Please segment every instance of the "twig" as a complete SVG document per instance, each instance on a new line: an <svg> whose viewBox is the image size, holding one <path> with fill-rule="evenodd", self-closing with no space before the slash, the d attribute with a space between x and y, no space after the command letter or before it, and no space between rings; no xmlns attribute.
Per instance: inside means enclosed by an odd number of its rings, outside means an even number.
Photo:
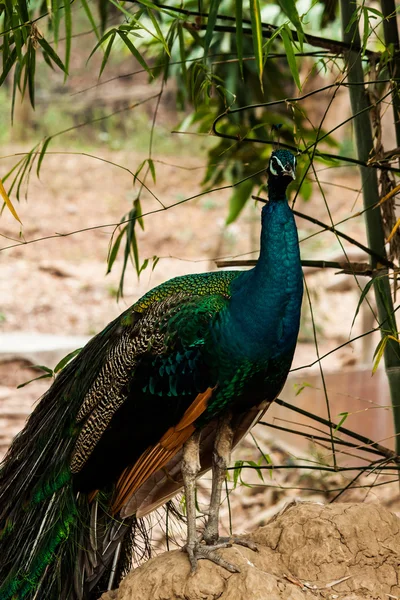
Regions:
<svg viewBox="0 0 400 600"><path fill-rule="evenodd" d="M309 45L327 49L337 53L342 53L351 49L358 50L355 46L342 41L334 40L308 34L306 34L306 41ZM209 14L202 12L189 10L177 7L168 6L158 2L153 3L160 8L173 12L178 12L181 14L188 16L208 18ZM264 38L271 38L279 28L274 25L266 23L261 23L263 29L262 34ZM213 30L232 33L236 33L236 27L228 27L216 26ZM236 18L228 15L223 15L218 14L216 19L236 23ZM369 57L376 57L380 54L366 49L365 54ZM206 29L207 24L197 24L192 25L197 29ZM296 30L290 30L294 40L298 42L298 35ZM252 35L251 29L243 29L244 34ZM242 19L242 22L247 25L251 25L251 21L247 19ZM359 51L363 51L360 45ZM137 0L127 0L133 2Z"/></svg>
<svg viewBox="0 0 400 600"><path fill-rule="evenodd" d="M299 407L287 403L279 398L274 401L280 405L320 423L326 426L342 433L360 441L365 445L369 446L378 450L381 455L388 459L392 460L397 463L400 463L400 457L393 451L385 447L362 435L341 426L324 418L309 412Z"/></svg>
<svg viewBox="0 0 400 600"><path fill-rule="evenodd" d="M339 274L345 274L362 276L375 277L387 274L387 269L372 269L368 263L341 261L336 261L314 260L302 259L301 262L302 266L308 268L323 269L327 268L332 269L340 269ZM214 262L218 268L233 267L254 267L257 263L256 259L218 259Z"/></svg>

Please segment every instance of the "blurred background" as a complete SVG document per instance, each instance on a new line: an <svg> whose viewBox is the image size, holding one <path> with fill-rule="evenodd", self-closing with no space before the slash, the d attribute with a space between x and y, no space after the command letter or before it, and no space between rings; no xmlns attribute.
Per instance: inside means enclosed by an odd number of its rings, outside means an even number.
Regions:
<svg viewBox="0 0 400 600"><path fill-rule="evenodd" d="M206 70L201 71L203 49L197 38L203 34L195 16L186 16L168 57L159 50L168 39L173 14L155 15L161 34L150 17L136 14L139 5L125 3L124 10L142 21L134 39L140 61L118 37L110 47L106 37L90 57L97 42L85 5L89 7L100 38L122 23L136 24L112 2L71 4L72 32L55 31L54 22L36 22L36 37L44 36L63 60L68 51L64 37L72 39L67 76L37 51L34 108L27 92L23 97L15 82L15 65L0 88L0 174L24 226L20 228L6 209L0 218L0 454L4 454L12 438L22 427L35 402L51 383L54 368L64 356L82 345L153 286L177 275L217 269L217 260L230 261L258 258L261 204L250 197L255 194L266 197L264 172L272 145L234 141L246 135L303 149L318 141L318 151L357 160L349 92L345 85L325 88L342 80L345 67L340 51L296 46L294 38L295 68L288 60L284 37L275 39L264 51L264 66L261 75L251 38L243 38L243 62L237 60L237 42L228 31L214 30ZM293 369L280 399L323 419L328 419L394 450L395 444L389 390L382 360L372 376L375 351L380 339L373 293L359 304L369 278L340 273L344 268L328 269L321 266L303 268L308 291L304 300L301 329ZM232 501L223 514L228 529L231 516L237 534L261 524L291 496L331 501L340 493L342 500L379 499L399 512L395 476L378 471L360 476L351 468L366 464L365 454L339 446L334 460L321 423L276 404L247 438L235 453L232 475L227 486ZM364 245L368 245L363 216L363 191L357 163L317 155L310 170L308 154L299 156L299 172L289 194L296 210L337 229ZM302 260L367 263L369 257L362 249L298 215L297 220ZM296 4L305 32L340 41L342 35L338 3L303 1ZM388 90L383 84L368 87L380 106L373 137L387 150L397 146L391 99L379 100ZM383 53L382 19L362 10L356 19L370 52ZM277 2L260 2L262 21L279 28L293 26ZM212 132L213 121L228 109L281 100L280 104L247 109L221 120L216 128L232 138L218 138ZM117 224L131 214L142 217L130 232ZM232 15L234 2L223 0L218 7L222 15ZM362 57L366 79L375 79L364 48ZM379 12L379 2L362 2L360 6ZM46 376L18 390L17 386L42 375ZM184 7L196 12L198 4L189 2ZM254 174L253 178L232 189L234 184ZM284 101L317 92L299 101ZM350 471L335 471L335 462ZM49 370L32 369L37 364Z"/></svg>

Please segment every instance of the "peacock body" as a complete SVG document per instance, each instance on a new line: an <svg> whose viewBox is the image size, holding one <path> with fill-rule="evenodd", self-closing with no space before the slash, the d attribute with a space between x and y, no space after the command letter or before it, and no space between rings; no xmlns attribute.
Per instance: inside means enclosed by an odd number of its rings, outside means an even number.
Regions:
<svg viewBox="0 0 400 600"><path fill-rule="evenodd" d="M302 289L302 274L295 220L286 200L286 187L294 175L295 157L284 149L273 152L269 166L269 202L263 207L260 257L255 268L245 272L217 272L177 277L150 291L90 341L75 359L59 374L11 446L0 473L0 599L89 599L91 591L112 585L114 573L120 569L124 546L137 520L158 507L184 486L189 499L196 476L213 466L212 502L219 507L217 468L213 456L221 432L217 424L229 414L230 445L234 446L281 391L292 361L298 335ZM202 549L194 539L195 527L189 503L188 508L188 552L193 568ZM218 514L213 514L206 543L212 545L219 539L215 530Z"/></svg>

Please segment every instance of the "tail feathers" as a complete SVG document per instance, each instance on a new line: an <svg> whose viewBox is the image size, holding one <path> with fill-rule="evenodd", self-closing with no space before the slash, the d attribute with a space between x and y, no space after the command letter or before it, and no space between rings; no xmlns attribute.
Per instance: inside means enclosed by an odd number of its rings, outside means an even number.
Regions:
<svg viewBox="0 0 400 600"><path fill-rule="evenodd" d="M0 575L0 600L32 598L43 588L44 593L35 597L46 599L62 597L58 594L59 579L65 575L66 565L74 561L74 545L70 543L77 525L77 512L70 484L55 493L49 498L38 505L26 507L24 526L20 527L18 520L13 521L13 527L9 529L9 533L5 533L0 544L0 552L2 557ZM22 515L11 515L10 519L18 519ZM54 568L49 568L54 562Z"/></svg>

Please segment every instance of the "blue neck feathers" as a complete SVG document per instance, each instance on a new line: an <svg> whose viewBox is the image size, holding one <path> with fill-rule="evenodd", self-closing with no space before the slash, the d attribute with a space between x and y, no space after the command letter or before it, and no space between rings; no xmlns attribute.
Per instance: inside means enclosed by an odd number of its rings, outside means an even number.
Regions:
<svg viewBox="0 0 400 600"><path fill-rule="evenodd" d="M262 360L294 350L298 333L303 285L297 231L293 214L288 205L285 195L286 184L282 189L275 187L269 190L270 201L262 208L262 223L260 256L255 268L242 274L232 283L232 298L221 334L235 354L245 354L255 360Z"/></svg>

